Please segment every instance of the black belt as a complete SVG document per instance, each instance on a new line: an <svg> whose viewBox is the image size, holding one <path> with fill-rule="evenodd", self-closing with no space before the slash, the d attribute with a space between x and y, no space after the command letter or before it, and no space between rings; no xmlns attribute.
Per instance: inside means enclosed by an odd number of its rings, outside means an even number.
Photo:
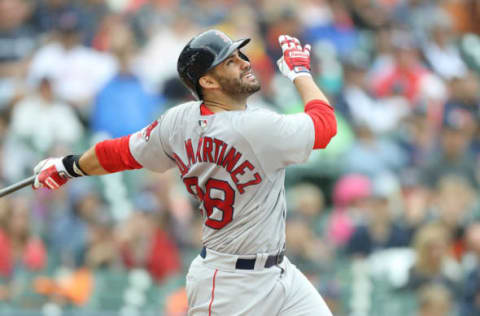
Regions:
<svg viewBox="0 0 480 316"><path fill-rule="evenodd" d="M237 269L248 270L253 270L255 266L256 258L249 259L245 259L239 258L236 262L235 268ZM285 252L283 249L279 254L275 255L268 256L264 266L265 268L269 268L275 265L277 265L283 262ZM201 251L200 255L204 260L206 257L207 252L205 247L203 247Z"/></svg>

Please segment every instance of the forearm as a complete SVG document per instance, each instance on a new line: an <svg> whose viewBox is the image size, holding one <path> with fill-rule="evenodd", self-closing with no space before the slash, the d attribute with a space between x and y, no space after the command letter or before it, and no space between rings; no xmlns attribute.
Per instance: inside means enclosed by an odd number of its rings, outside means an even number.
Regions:
<svg viewBox="0 0 480 316"><path fill-rule="evenodd" d="M43 187L47 187L52 190L60 188L63 185L70 179L90 175L102 175L127 170L143 168L135 159L130 152L129 143L130 136L126 136L115 139L107 140L98 143L81 155L68 155L63 157L49 158L43 160L36 165L34 169L36 176L33 185L34 190Z"/></svg>
<svg viewBox="0 0 480 316"><path fill-rule="evenodd" d="M301 96L305 106L305 113L310 116L313 122L315 130L315 140L313 148L318 149L324 148L328 145L330 141L337 133L337 124L333 108L326 97L313 80L311 76L299 76L294 81L294 83Z"/></svg>
<svg viewBox="0 0 480 316"><path fill-rule="evenodd" d="M314 81L311 76L300 76L294 79L294 83L297 89L297 90L301 97L304 104L305 105L314 100L319 100L326 103L330 105L330 104L327 98Z"/></svg>
<svg viewBox="0 0 480 316"><path fill-rule="evenodd" d="M91 175L100 175L109 174L110 172L104 169L99 160L96 153L95 146L93 146L84 153L81 156L79 160L79 166L86 174Z"/></svg>
<svg viewBox="0 0 480 316"><path fill-rule="evenodd" d="M88 175L103 175L126 170L137 169L142 167L135 159L132 155L129 148L129 140L130 136L126 136L124 137L107 140L100 142L83 153L78 160L78 166L82 172Z"/></svg>

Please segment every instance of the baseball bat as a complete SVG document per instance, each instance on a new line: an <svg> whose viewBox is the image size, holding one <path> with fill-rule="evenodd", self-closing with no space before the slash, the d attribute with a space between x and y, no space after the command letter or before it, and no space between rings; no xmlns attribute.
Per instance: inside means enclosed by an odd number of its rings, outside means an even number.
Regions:
<svg viewBox="0 0 480 316"><path fill-rule="evenodd" d="M2 189L0 189L0 198L16 191L20 189L33 184L36 176L34 174L33 176L29 177L11 185Z"/></svg>

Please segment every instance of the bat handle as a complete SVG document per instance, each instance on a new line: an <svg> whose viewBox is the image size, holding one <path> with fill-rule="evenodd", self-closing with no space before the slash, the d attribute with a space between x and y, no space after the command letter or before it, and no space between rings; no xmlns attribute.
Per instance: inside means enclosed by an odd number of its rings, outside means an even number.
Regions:
<svg viewBox="0 0 480 316"><path fill-rule="evenodd" d="M0 198L16 191L20 189L33 184L35 179L36 175L32 175L34 176L29 177L11 185L0 190Z"/></svg>

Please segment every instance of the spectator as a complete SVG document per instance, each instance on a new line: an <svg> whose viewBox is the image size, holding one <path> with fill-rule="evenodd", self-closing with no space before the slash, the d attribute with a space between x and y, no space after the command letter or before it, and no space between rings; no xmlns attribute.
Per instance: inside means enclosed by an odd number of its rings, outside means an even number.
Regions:
<svg viewBox="0 0 480 316"><path fill-rule="evenodd" d="M18 100L21 96L24 83L24 76L26 75L30 59L37 45L38 41L36 37L35 30L29 27L26 22L30 14L32 7L30 2L25 0L1 0L0 3L0 112L5 111L8 105Z"/></svg>
<svg viewBox="0 0 480 316"><path fill-rule="evenodd" d="M402 188L401 187L402 194L403 210L402 215L406 226L413 232L414 232L428 221L430 203L432 196L431 190L420 182L418 173L415 168L403 172L401 176Z"/></svg>
<svg viewBox="0 0 480 316"><path fill-rule="evenodd" d="M305 41L314 44L323 41L327 41L333 45L338 56L342 57L345 56L353 50L358 49L359 35L353 24L352 20L345 4L340 1L332 1L330 6L331 8L331 20L328 24L312 25L305 28L304 35Z"/></svg>
<svg viewBox="0 0 480 316"><path fill-rule="evenodd" d="M38 83L41 79L47 77L52 80L53 88L56 96L61 100L73 105L78 112L85 118L90 109L90 101L95 94L115 72L116 64L112 56L97 52L81 44L81 27L79 16L74 12L68 12L60 16L57 30L59 34L59 38L43 47L37 51L33 58L29 73L29 82L34 85Z"/></svg>
<svg viewBox="0 0 480 316"><path fill-rule="evenodd" d="M12 110L11 118L4 148L5 150L4 155L10 157L8 164L5 168L5 174L6 178L13 182L31 173L31 165L49 153L69 151L74 149L81 141L84 134L84 130L74 111L66 104L60 101L54 96L52 84L50 78L44 78L39 82L36 92L27 95L16 104Z"/></svg>
<svg viewBox="0 0 480 316"><path fill-rule="evenodd" d="M423 181L432 188L438 182L440 178L445 175L452 174L465 178L476 188L478 188L478 180L475 176L475 172L476 164L468 149L472 139L472 133L470 128L471 124L469 122L472 118L466 111L450 111L445 120L441 133L439 149L432 152L430 157L421 168Z"/></svg>
<svg viewBox="0 0 480 316"><path fill-rule="evenodd" d="M389 23L389 15L384 7L379 5L378 1L370 1L354 0L350 2L350 9L352 13L352 18L356 26L362 29L372 30L376 30L383 27Z"/></svg>
<svg viewBox="0 0 480 316"><path fill-rule="evenodd" d="M0 277L9 279L13 278L16 272L21 271L39 271L46 267L47 261L47 255L45 247L42 241L37 237L32 234L30 223L29 208L29 200L24 198L11 199L7 213L1 214L4 217L0 219L2 226L0 229Z"/></svg>
<svg viewBox="0 0 480 316"><path fill-rule="evenodd" d="M325 251L325 244L315 236L308 221L299 217L294 216L288 219L286 232L287 236L286 248L288 249L289 256L293 257L296 263L310 280L315 283L319 281L319 273L327 267L320 264L321 261L325 262L329 256Z"/></svg>
<svg viewBox="0 0 480 316"><path fill-rule="evenodd" d="M344 246L352 236L355 224L361 222L364 216L366 205L369 198L371 196L372 186L370 179L364 175L356 174L348 174L338 179L334 186L333 193L333 203L334 207L328 225L328 237L335 246L340 247Z"/></svg>
<svg viewBox="0 0 480 316"><path fill-rule="evenodd" d="M44 35L53 35L49 33L52 33L58 28L62 15L70 13L74 11L76 15L80 15L80 11L78 7L74 4L74 1L64 0L39 0L34 2L36 3L30 22L34 28Z"/></svg>
<svg viewBox="0 0 480 316"><path fill-rule="evenodd" d="M87 251L90 227L89 223L94 223L101 212L106 212L105 207L99 195L90 182L83 181L70 188L69 196L71 207L61 209L61 205L49 210L48 227L50 227L46 234L50 250L53 258L57 260L57 264L71 269L85 266Z"/></svg>
<svg viewBox="0 0 480 316"><path fill-rule="evenodd" d="M310 271L318 276L319 272L328 268L335 256L334 248L327 236L327 227L330 215L325 208L325 198L323 192L316 185L305 183L301 183L294 186L291 190L289 209L294 210L290 214L289 225L292 226L289 237L291 240L293 254L300 257L298 261L306 264L304 271ZM287 227L287 232L291 229ZM303 228L305 232L300 232ZM297 244L302 243L301 247ZM309 226L304 229L305 225Z"/></svg>
<svg viewBox="0 0 480 316"><path fill-rule="evenodd" d="M450 92L450 98L445 102L442 124L447 125L456 121L457 124L464 125L468 133L473 133L477 126L475 118L478 116L480 108L480 99L478 92L480 89L480 83L478 75L472 72L466 72L461 76L459 76L452 79L449 84Z"/></svg>
<svg viewBox="0 0 480 316"><path fill-rule="evenodd" d="M118 261L119 256L115 244L113 232L113 222L107 211L95 213L94 217L88 223L88 240L87 249L85 255L85 266L92 270L107 269L115 265Z"/></svg>
<svg viewBox="0 0 480 316"><path fill-rule="evenodd" d="M452 301L452 296L448 289L443 286L436 284L428 285L421 288L418 293L418 303L419 307L417 316L447 316L451 315L453 302ZM464 313L462 316L466 316Z"/></svg>
<svg viewBox="0 0 480 316"><path fill-rule="evenodd" d="M435 18L430 28L431 37L429 41L426 42L423 48L424 54L431 68L439 75L446 80L464 76L467 72L467 68L460 55L459 51L456 46L452 34L452 26L449 17L445 12L441 11Z"/></svg>
<svg viewBox="0 0 480 316"><path fill-rule="evenodd" d="M355 52L344 59L344 86L341 99L345 104L345 112L347 112L355 125L362 124L366 124L371 131L376 134L382 134L393 131L397 127L400 120L405 117L409 110L408 105L404 100L396 98L380 101L373 97L369 90L367 78L368 64L368 60L366 55L359 52Z"/></svg>
<svg viewBox="0 0 480 316"><path fill-rule="evenodd" d="M155 33L163 29L167 25L175 20L175 13L178 8L178 4L179 0L148 0L144 1L143 5L135 11L131 17L131 23L135 36L140 46L144 46L148 41L149 39L153 37Z"/></svg>
<svg viewBox="0 0 480 316"><path fill-rule="evenodd" d="M468 271L465 275L463 290L463 294L461 302L461 307L460 312L462 316L472 316L480 314L480 222L473 222L468 228L466 234L466 241L468 249L473 255L475 264L473 268Z"/></svg>
<svg viewBox="0 0 480 316"><path fill-rule="evenodd" d="M64 146L71 149L78 144L83 136L84 130L74 111L66 104L56 99L53 90L51 78L44 77L39 83L36 93L28 96L15 105L12 114L10 126L10 135L30 145L33 151L43 156L49 152L56 146Z"/></svg>
<svg viewBox="0 0 480 316"><path fill-rule="evenodd" d="M390 184L387 182L396 181L393 176L380 175L375 178L373 182L373 191L369 206L366 210L365 220L356 225L355 230L347 245L347 252L352 255L361 256L367 256L377 250L396 247L406 247L410 244L411 233L395 216L394 206L391 200L394 194L398 193L394 183Z"/></svg>
<svg viewBox="0 0 480 316"><path fill-rule="evenodd" d="M291 204L289 208L296 214L294 215L305 219L309 223L314 232L319 236L323 235L325 232L325 226L328 218L325 207L325 198L324 194L320 188L313 184L305 183L301 183L296 185L290 190L291 194L289 194Z"/></svg>
<svg viewBox="0 0 480 316"><path fill-rule="evenodd" d="M406 166L408 161L407 156L405 151L389 138L377 138L370 129L366 122L360 122L355 126L355 130L357 139L350 149L345 155L345 159L342 164L345 171L351 173L361 173L373 177L379 174L385 173L398 172L401 168Z"/></svg>
<svg viewBox="0 0 480 316"><path fill-rule="evenodd" d="M177 66L175 60L183 48L185 42L198 32L198 27L193 22L187 14L178 13L171 22L167 23L167 27L161 28L149 37L145 44L139 52L136 64L138 74L147 85L151 91L161 91L166 81L173 77L177 77Z"/></svg>
<svg viewBox="0 0 480 316"><path fill-rule="evenodd" d="M427 284L434 282L439 283L447 287L453 294L458 292L460 273L458 264L452 259L448 252L451 247L451 235L448 229L440 223L430 223L421 227L414 236L413 243L416 254L416 261L410 270L406 288L410 290L416 290Z"/></svg>
<svg viewBox="0 0 480 316"><path fill-rule="evenodd" d="M438 219L453 233L452 240L452 246L453 253L458 260L460 260L465 250L464 240L463 236L464 230L468 222L479 216L474 214L474 210L477 206L478 201L476 197L475 191L471 184L465 178L453 175L446 175L439 179L434 198L434 216L438 216Z"/></svg>
<svg viewBox="0 0 480 316"><path fill-rule="evenodd" d="M385 26L375 31L373 35L372 52L372 62L366 67L370 66L368 77L369 84L373 80L381 73L386 69L390 69L393 67L394 59L394 52L395 48L392 41L392 36L394 32L391 26Z"/></svg>
<svg viewBox="0 0 480 316"><path fill-rule="evenodd" d="M433 1L427 0L406 0L404 1L398 1L393 13L393 20L395 24L412 32L414 35L415 40L422 41L426 40L429 26L431 25L431 21L435 11L438 10Z"/></svg>
<svg viewBox="0 0 480 316"><path fill-rule="evenodd" d="M84 28L84 43L88 46L92 46L92 42L96 33L101 27L101 23L109 13L109 9L107 4L105 0L88 0L84 1L78 1L80 6L83 19Z"/></svg>
<svg viewBox="0 0 480 316"><path fill-rule="evenodd" d="M373 91L377 97L382 98L397 96L401 96L405 98L410 102L412 107L428 93L433 81L437 82L439 80L425 68L421 63L418 48L418 44L406 32L397 30L393 32L391 38L394 49L393 58L393 62L391 66L380 70L373 79L372 84Z"/></svg>
<svg viewBox="0 0 480 316"><path fill-rule="evenodd" d="M151 123L157 116L161 109L159 105L161 101L152 94L146 91L139 78L133 73L132 64L132 57L136 49L133 36L130 30L126 24L120 22L115 29L115 37L112 38L111 48L119 63L119 72L110 80L106 84L96 96L90 119L93 132L106 132L112 137L119 137L134 133Z"/></svg>
<svg viewBox="0 0 480 316"><path fill-rule="evenodd" d="M408 158L408 166L416 171L418 166L425 165L427 160L431 159L431 154L435 149L438 138L438 122L433 122L427 112L428 110L425 102L423 105L418 106L408 115L404 119L399 125L396 134L396 140L401 147L406 151Z"/></svg>
<svg viewBox="0 0 480 316"><path fill-rule="evenodd" d="M165 218L165 214L161 214L155 196L145 193L137 197L137 211L131 214L128 220L118 231L118 241L123 262L127 269L144 268L148 270L152 278L160 283L165 281L168 277L180 271L181 265L178 249L174 241L171 240L170 235L167 231L167 223Z"/></svg>

